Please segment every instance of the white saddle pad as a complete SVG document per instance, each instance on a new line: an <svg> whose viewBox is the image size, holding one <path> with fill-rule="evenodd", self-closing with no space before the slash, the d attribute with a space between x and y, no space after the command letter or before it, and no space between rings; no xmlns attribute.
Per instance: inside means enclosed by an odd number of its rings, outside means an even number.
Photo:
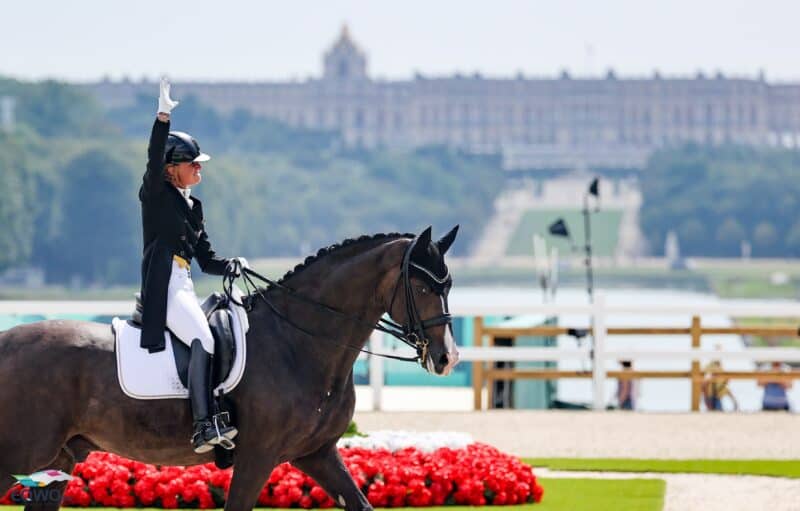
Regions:
<svg viewBox="0 0 800 511"><path fill-rule="evenodd" d="M141 330L127 321L115 317L112 321L112 326L116 339L115 344L118 378L122 390L127 396L137 399L158 399L177 398L188 399L188 390L181 382L175 365L174 354L169 333L165 331L165 350L154 353L140 347ZM229 375L214 390L215 395L228 393L238 384L244 373L246 358L246 333L250 329L246 312L242 307L230 303L229 308L232 314L232 322L236 351ZM233 294L237 301L241 302L242 292L238 289L234 289Z"/></svg>

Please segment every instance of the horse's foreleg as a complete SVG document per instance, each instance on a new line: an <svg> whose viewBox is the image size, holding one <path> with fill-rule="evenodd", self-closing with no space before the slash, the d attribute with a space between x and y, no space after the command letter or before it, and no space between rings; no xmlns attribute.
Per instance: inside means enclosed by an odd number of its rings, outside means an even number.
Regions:
<svg viewBox="0 0 800 511"><path fill-rule="evenodd" d="M0 474L0 496L2 496L12 487L16 480L12 475L8 474Z"/></svg>
<svg viewBox="0 0 800 511"><path fill-rule="evenodd" d="M259 450L245 450L240 443L235 456L232 479L225 504L224 511L250 511L255 507L259 494L271 472L276 465L275 456L271 453L263 452Z"/></svg>
<svg viewBox="0 0 800 511"><path fill-rule="evenodd" d="M25 511L56 511L60 508L64 492L68 483L67 481L53 483L47 486L46 498L39 499L26 503L25 507ZM74 468L75 460L71 452L63 448L59 453L57 457L46 466L39 469L58 469L70 475Z"/></svg>
<svg viewBox="0 0 800 511"><path fill-rule="evenodd" d="M292 464L316 480L319 485L333 498L337 505L351 511L371 510L372 507L365 496L357 486L345 466L337 448L335 441L311 455L292 461Z"/></svg>

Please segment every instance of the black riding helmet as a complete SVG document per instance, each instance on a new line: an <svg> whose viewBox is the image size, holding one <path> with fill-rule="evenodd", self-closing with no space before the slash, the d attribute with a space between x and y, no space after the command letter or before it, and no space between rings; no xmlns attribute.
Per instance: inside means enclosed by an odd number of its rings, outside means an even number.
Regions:
<svg viewBox="0 0 800 511"><path fill-rule="evenodd" d="M171 131L167 140L165 154L165 162L169 164L189 162L204 162L209 160L210 156L201 152L199 145L195 139L190 135L186 133L178 131Z"/></svg>

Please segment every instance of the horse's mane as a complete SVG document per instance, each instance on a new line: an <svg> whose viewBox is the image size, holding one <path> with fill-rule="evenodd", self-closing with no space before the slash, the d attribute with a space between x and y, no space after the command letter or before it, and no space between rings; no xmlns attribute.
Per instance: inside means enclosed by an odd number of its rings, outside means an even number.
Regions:
<svg viewBox="0 0 800 511"><path fill-rule="evenodd" d="M313 255L306 257L304 261L298 264L279 279L278 283L284 284L288 279L296 276L312 264L345 248L367 242L381 240L389 241L402 238L414 238L417 234L391 232L393 233L379 233L371 235L363 235L357 238L349 238L335 244L321 248Z"/></svg>

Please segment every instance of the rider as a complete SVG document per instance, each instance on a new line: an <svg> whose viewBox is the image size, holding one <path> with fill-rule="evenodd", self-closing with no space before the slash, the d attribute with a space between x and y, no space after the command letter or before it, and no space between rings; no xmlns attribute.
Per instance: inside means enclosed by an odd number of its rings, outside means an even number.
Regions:
<svg viewBox="0 0 800 511"><path fill-rule="evenodd" d="M188 370L188 388L193 420L192 446L196 453L208 452L225 437L230 440L237 434L237 430L221 421L221 416L210 417L209 411L214 345L212 334L194 291L190 273L190 261L195 256L203 272L218 275L231 271L237 274L249 265L244 258L222 259L212 250L204 227L201 201L190 194L190 187L201 182L201 163L210 160L209 156L201 152L195 139L184 132L170 132L170 112L179 103L170 98L170 84L162 78L157 116L154 123L148 149L148 164L139 193L142 209L144 244L141 293L143 304L141 347L152 353L165 349L165 327L191 348L191 355Z"/></svg>

